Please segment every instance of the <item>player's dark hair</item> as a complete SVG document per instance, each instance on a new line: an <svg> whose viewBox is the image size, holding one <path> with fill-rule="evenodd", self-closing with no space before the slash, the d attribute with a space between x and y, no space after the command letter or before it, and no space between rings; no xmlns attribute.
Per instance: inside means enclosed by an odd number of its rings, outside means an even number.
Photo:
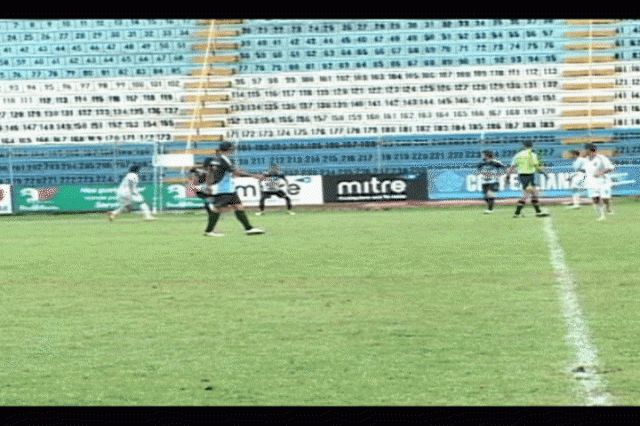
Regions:
<svg viewBox="0 0 640 426"><path fill-rule="evenodd" d="M219 147L219 150L222 152L226 152L230 150L233 147L232 143L228 142L222 142Z"/></svg>
<svg viewBox="0 0 640 426"><path fill-rule="evenodd" d="M485 150L482 152L484 156L491 158L495 157L494 156L494 152L490 150Z"/></svg>
<svg viewBox="0 0 640 426"><path fill-rule="evenodd" d="M129 168L129 170L130 172L137 173L139 169L139 166L135 165L134 165Z"/></svg>
<svg viewBox="0 0 640 426"><path fill-rule="evenodd" d="M585 144L585 149L589 151L593 152L597 151L597 146L593 143L589 143Z"/></svg>
<svg viewBox="0 0 640 426"><path fill-rule="evenodd" d="M531 141L524 141L523 144L526 148L531 148L533 146L533 142Z"/></svg>

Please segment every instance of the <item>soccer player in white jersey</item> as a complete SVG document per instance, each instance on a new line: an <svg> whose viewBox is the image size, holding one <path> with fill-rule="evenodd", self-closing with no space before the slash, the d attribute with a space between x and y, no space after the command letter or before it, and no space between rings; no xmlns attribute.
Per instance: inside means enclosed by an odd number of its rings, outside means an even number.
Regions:
<svg viewBox="0 0 640 426"><path fill-rule="evenodd" d="M599 216L597 220L605 220L605 212L612 213L611 206L611 193L612 183L609 175L614 169L612 162L605 156L599 153L596 145L592 143L585 145L586 155L581 165L581 169L585 174L585 186Z"/></svg>
<svg viewBox="0 0 640 426"><path fill-rule="evenodd" d="M580 207L580 196L584 189L585 174L582 170L582 163L584 159L580 150L573 150L568 153L574 161L572 165L574 171L571 176L570 184L572 201L570 205L566 208L577 209Z"/></svg>
<svg viewBox="0 0 640 426"><path fill-rule="evenodd" d="M140 167L136 166L131 166L129 171L123 179L116 191L116 195L121 207L107 213L108 219L111 221L119 215L120 213L133 210L135 205L139 206L143 213L145 220L157 220L151 213L149 207L145 202L138 188L139 178L138 172Z"/></svg>

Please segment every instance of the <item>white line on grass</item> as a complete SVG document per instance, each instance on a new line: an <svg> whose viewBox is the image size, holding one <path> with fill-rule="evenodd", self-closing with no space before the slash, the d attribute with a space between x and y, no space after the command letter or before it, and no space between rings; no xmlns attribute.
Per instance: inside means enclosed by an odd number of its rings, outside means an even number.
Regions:
<svg viewBox="0 0 640 426"><path fill-rule="evenodd" d="M613 396L608 393L598 371L599 362L596 348L590 340L590 334L587 324L583 318L575 288L575 281L569 269L565 263L565 256L557 235L553 228L551 219L547 217L543 221L550 250L550 257L551 263L555 270L559 284L560 299L563 307L563 312L567 325L567 340L574 350L576 355L575 364L571 366L570 371L574 378L581 384L580 391L586 405L613 405Z"/></svg>

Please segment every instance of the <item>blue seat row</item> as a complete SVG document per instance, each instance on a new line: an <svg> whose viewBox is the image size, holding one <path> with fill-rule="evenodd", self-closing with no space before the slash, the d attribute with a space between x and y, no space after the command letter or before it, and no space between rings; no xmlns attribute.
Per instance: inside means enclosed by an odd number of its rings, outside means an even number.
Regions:
<svg viewBox="0 0 640 426"><path fill-rule="evenodd" d="M157 28L168 29L190 27L194 27L198 26L197 21L192 19L46 19L38 20L20 19L6 20L0 20L0 31L9 33L14 32L26 32L41 31L52 32L56 31L87 30L126 30L131 31L153 29Z"/></svg>
<svg viewBox="0 0 640 426"><path fill-rule="evenodd" d="M564 55L550 54L512 55L485 55L457 57L425 57L421 55L410 57L379 58L373 59L368 57L358 58L345 58L341 60L309 61L297 60L283 61L255 62L243 61L232 67L243 73L297 72L302 71L354 70L370 69L436 67L445 66L459 66L510 65L543 64L556 64L562 62Z"/></svg>
<svg viewBox="0 0 640 426"><path fill-rule="evenodd" d="M250 19L237 26L241 26L245 32L252 30L256 33L266 34L301 33L336 33L374 31L397 31L421 29L438 29L450 31L461 31L481 29L506 29L527 30L545 28L568 29L575 29L592 28L587 20L577 23L581 20L559 19L412 19L408 18L388 19L287 19ZM199 21L190 19L109 19L75 20L47 20L33 21L25 20L20 22L25 30L40 27L50 30L53 25L59 28L141 28L158 26L169 27L173 26L196 25ZM638 24L632 20L619 20L608 23L595 25L629 29ZM17 24L11 23L7 29L15 28Z"/></svg>
<svg viewBox="0 0 640 426"><path fill-rule="evenodd" d="M4 45L0 50L0 59L5 58L11 59L16 58L39 58L56 57L60 58L68 56L88 55L88 56L109 55L134 54L162 54L173 55L180 54L182 55L191 53L191 44L193 40L184 41L168 40L156 40L152 41L101 42L77 43L45 43L25 45Z"/></svg>
<svg viewBox="0 0 640 426"><path fill-rule="evenodd" d="M313 19L302 19L268 20L252 19L242 25L244 35L277 35L300 34L320 34L324 35L398 31L425 30L438 30L454 32L465 31L511 29L515 30L551 28L559 29L566 28L567 21L563 19L414 19L378 19L372 20L354 19L333 19L329 20Z"/></svg>
<svg viewBox="0 0 640 426"><path fill-rule="evenodd" d="M119 67L72 68L56 69L34 69L0 70L0 79L5 80L55 79L60 78L93 78L132 77L175 76L184 75L192 70L194 67L185 65L181 66L163 66L157 65L155 66Z"/></svg>
<svg viewBox="0 0 640 426"><path fill-rule="evenodd" d="M283 46L259 46L243 45L239 53L242 59L260 60L273 58L277 59L301 57L325 57L364 56L407 55L411 54L425 55L429 54L440 55L467 55L495 53L517 53L544 52L553 53L564 52L564 46L575 43L575 41L544 39L523 42L517 41L494 41L452 42L442 41L434 42L416 41L386 42L377 44L333 43L310 45L302 43Z"/></svg>
<svg viewBox="0 0 640 426"><path fill-rule="evenodd" d="M274 163L279 163L286 174L401 173L423 171L430 168L472 167L480 161L482 149L492 149L503 162L508 163L521 147L521 140L511 135L505 135L482 139L476 137L458 138L445 136L426 142L418 142L409 138L378 146L376 141L363 139L354 141L318 141L291 142L275 141L241 145L236 157L237 166L252 173L266 171ZM153 178L152 160L153 156L153 146L130 144L122 147L103 146L75 148L69 147L57 150L38 147L18 147L4 150L0 158L0 183L12 183L17 186L46 185L117 184L130 165L135 164L142 166L141 182L151 182ZM618 164L640 164L640 131L620 134L612 142L601 145L603 149L619 150L620 154L613 160ZM561 144L554 134L538 135L536 146L547 163L551 165L568 165L572 161L564 158L563 153L572 148ZM521 139L530 139L533 135L522 134ZM202 162L206 155L198 155L196 160ZM164 177L171 176L171 171L167 170Z"/></svg>
<svg viewBox="0 0 640 426"><path fill-rule="evenodd" d="M152 182L152 161L154 149L152 145L132 144L111 144L107 145L86 145L78 146L66 145L62 147L51 145L8 147L0 151L0 183L11 183L17 186L45 185L117 184L123 175L133 163L141 166L146 169L140 179L146 182Z"/></svg>
<svg viewBox="0 0 640 426"><path fill-rule="evenodd" d="M157 64L181 66L188 64L193 55L187 55L180 53L149 53L139 52L134 54L130 53L118 55L114 54L103 55L89 54L84 55L80 54L59 56L0 58L0 69L5 68L13 69L20 68L56 67L57 68L89 66L134 66L140 64Z"/></svg>

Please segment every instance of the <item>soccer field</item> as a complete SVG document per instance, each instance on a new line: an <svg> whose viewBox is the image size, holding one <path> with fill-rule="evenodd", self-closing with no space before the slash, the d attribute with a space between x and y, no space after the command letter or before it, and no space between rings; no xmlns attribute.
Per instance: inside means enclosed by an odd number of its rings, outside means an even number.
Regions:
<svg viewBox="0 0 640 426"><path fill-rule="evenodd" d="M217 227L226 237L204 238L205 213L163 214L157 222L143 222L137 214L123 215L110 224L102 214L1 216L0 298L0 346L2 353L0 400L1 405L133 405L202 406L206 405L403 406L639 405L638 345L640 304L636 245L640 236L638 202L615 199L615 213L600 223L590 205L575 211L552 205L550 218L534 218L528 205L525 218L512 219L513 208L498 205L493 215L484 215L482 207L410 208L377 211L299 210L294 217L277 211L251 218L252 224L266 230L266 235L246 236L232 214L224 214Z"/></svg>

